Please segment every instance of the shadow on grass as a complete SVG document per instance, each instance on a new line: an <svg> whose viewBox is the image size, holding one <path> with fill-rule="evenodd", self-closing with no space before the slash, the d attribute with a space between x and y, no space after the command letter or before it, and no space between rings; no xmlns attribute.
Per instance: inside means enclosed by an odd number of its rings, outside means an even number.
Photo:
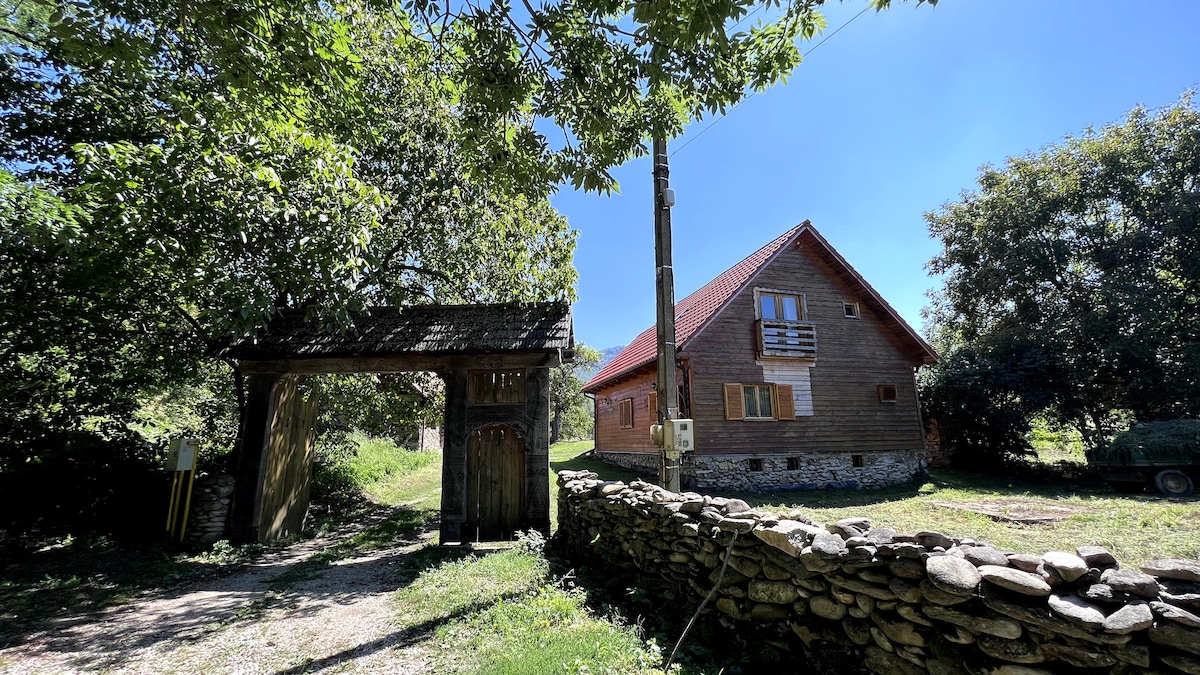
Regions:
<svg viewBox="0 0 1200 675"><path fill-rule="evenodd" d="M635 472L605 463L594 458L590 449L574 456L564 459L556 459L552 457L550 464L552 472L557 473L565 470L576 471L585 470L597 473L601 479L606 480L629 482L636 479L651 480L657 480L654 475L641 475Z"/></svg>
<svg viewBox="0 0 1200 675"><path fill-rule="evenodd" d="M289 547L301 543L296 539L237 547L218 547L211 552L190 554L179 545L166 542L133 545L104 538L68 538L52 541L10 540L0 543L0 649L16 646L53 624L55 630L92 621L103 611L147 592L165 598L181 595L200 586L218 586L221 579L247 569L247 565L270 565L274 556L287 554ZM379 549L400 542L414 540L437 520L437 512L371 505L346 515L346 522L332 529L331 536L343 539L299 562L279 566L280 571L263 590L279 592L314 575L334 561L356 551ZM238 618L250 618L258 614L241 605ZM230 624L231 617L216 617L222 626ZM212 612L219 614L222 608L213 606Z"/></svg>
<svg viewBox="0 0 1200 675"><path fill-rule="evenodd" d="M155 603L142 612L121 610L119 614L101 614L86 610L65 612L22 625L21 630L0 640L0 649L28 640L33 651L68 655L71 667L88 672L119 669L136 658L139 651L155 645L196 641L216 631L259 620L265 611L277 606L288 607L288 617L312 615L331 605L350 604L363 595L395 591L411 585L427 571L469 556L482 557L492 552L463 547L440 547L424 545L425 535L436 527L436 515L401 507L377 507L366 514L370 521L351 534L341 533L343 539L297 562L287 558L296 551L281 550L282 561L256 560L254 567L244 567L245 574L217 574L178 585L146 600ZM439 626L475 609L468 606L319 661L331 665L392 645L404 646L424 638ZM77 577L86 574L86 563L76 563L72 571ZM15 584L5 581L5 596L16 595ZM304 672L316 661L284 672ZM104 596L114 602L124 598Z"/></svg>

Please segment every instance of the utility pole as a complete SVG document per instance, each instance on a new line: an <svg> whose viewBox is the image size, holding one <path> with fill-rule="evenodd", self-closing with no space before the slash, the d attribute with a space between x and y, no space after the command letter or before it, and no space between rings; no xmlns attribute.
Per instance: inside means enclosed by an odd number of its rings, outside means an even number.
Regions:
<svg viewBox="0 0 1200 675"><path fill-rule="evenodd" d="M674 289L671 232L671 207L674 203L673 194L670 190L667 145L665 138L656 135L653 141L654 209L656 268L657 351L657 395L659 423L665 425L667 420L678 419L678 391L676 383L676 346ZM659 449L660 457L659 481L661 486L674 492L680 492L680 452L664 443Z"/></svg>

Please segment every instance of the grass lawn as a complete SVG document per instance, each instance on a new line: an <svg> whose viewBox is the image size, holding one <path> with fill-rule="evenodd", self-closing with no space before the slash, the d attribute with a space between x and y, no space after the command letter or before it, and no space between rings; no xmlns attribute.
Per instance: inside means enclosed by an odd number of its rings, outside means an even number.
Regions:
<svg viewBox="0 0 1200 675"><path fill-rule="evenodd" d="M828 522L851 516L866 516L877 526L887 526L903 532L935 530L951 536L974 538L1006 550L1040 554L1050 550L1070 550L1083 545L1101 545L1111 551L1126 568L1155 557L1200 559L1200 499L1171 499L1156 495L1121 495L1102 484L1069 485L1018 481L946 470L934 470L927 482L869 491L797 491L768 493L708 492L741 498L757 508L785 512L798 509L814 520ZM577 455L590 449L591 442L556 446L552 451L552 468L589 469L610 480L628 480L633 474ZM1023 524L1012 520L1048 519L1040 524Z"/></svg>

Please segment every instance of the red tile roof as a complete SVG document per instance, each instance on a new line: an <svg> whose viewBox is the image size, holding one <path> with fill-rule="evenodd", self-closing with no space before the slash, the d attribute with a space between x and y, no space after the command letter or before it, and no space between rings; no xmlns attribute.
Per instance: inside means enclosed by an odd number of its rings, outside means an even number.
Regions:
<svg viewBox="0 0 1200 675"><path fill-rule="evenodd" d="M809 221L804 221L721 274L676 304L676 349L681 350L693 336L755 277L761 269L798 236L805 227L811 227ZM583 387L583 391L593 392L609 381L656 360L657 354L656 326L652 325L636 337L630 344L602 369Z"/></svg>

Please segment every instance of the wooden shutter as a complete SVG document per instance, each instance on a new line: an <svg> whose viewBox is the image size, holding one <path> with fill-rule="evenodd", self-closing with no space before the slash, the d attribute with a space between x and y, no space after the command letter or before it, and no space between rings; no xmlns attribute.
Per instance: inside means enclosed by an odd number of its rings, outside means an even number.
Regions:
<svg viewBox="0 0 1200 675"><path fill-rule="evenodd" d="M650 392L647 396L647 404L648 408L649 424L658 424L657 407L657 392Z"/></svg>
<svg viewBox="0 0 1200 675"><path fill-rule="evenodd" d="M725 410L727 420L745 420L743 392L743 386L739 383L724 383L724 388Z"/></svg>
<svg viewBox="0 0 1200 675"><path fill-rule="evenodd" d="M776 410L776 418L779 420L796 420L793 387L792 385L775 384Z"/></svg>

